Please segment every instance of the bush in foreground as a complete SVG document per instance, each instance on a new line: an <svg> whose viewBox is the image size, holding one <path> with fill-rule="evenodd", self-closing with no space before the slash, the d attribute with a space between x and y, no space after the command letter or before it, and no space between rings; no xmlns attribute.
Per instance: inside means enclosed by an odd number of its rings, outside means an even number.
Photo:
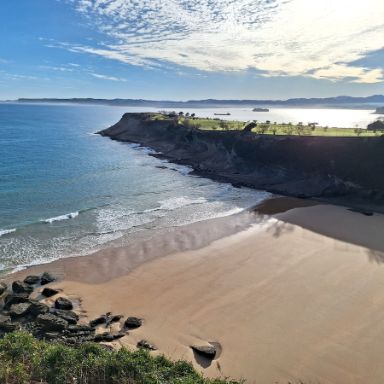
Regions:
<svg viewBox="0 0 384 384"><path fill-rule="evenodd" d="M14 332L6 335L0 342L0 383L9 384L45 383L52 384L160 384L238 384L238 382L215 379L206 379L196 372L190 363L183 361L172 362L163 356L152 357L145 349L132 352L124 348L118 351L110 351L96 344L87 344L77 347L72 347L57 343L49 343L37 340L27 333L21 332Z"/></svg>

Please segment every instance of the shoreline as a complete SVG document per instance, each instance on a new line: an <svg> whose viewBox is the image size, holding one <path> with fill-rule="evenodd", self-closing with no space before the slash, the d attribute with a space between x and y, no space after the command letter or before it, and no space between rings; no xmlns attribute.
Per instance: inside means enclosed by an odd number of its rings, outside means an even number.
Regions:
<svg viewBox="0 0 384 384"><path fill-rule="evenodd" d="M81 259L84 265L91 263L93 259L99 257L107 263L112 261L120 267L112 271L111 265L106 265L100 276L93 276L92 282L103 280L107 274L111 279L128 273L142 264L174 253L200 249L214 242L243 231L256 223L262 223L264 215L269 215L271 211L282 212L298 206L311 206L317 204L308 200L285 197L272 197L268 198L237 213L199 221L179 226L154 229L150 229L151 235L143 239L139 238L126 245L119 245L127 235L112 241L105 248L83 255L72 255L32 265L23 265L4 272L3 279L7 281L14 277L23 276L29 273L41 273L48 269L55 269L57 275L63 276L74 260ZM84 281L86 266L83 271L76 273L77 279ZM121 268L126 260L127 256L131 257L129 262ZM75 275L71 270L72 279ZM257 214L262 215L257 218Z"/></svg>
<svg viewBox="0 0 384 384"><path fill-rule="evenodd" d="M60 279L51 286L61 289L69 297L79 302L84 322L109 311L127 316L138 316L144 318L144 325L119 341L112 343L116 348L123 346L134 348L137 342L144 338L155 344L161 352L173 359L186 359L206 375L248 379L247 383L261 382L269 383L296 380L314 382L346 384L352 382L380 383L384 373L380 359L384 349L384 324L375 320L384 314L384 299L381 294L384 287L384 245L380 240L384 235L384 215L366 216L339 206L319 204L308 200L279 197L262 202L255 213L249 213L246 220L235 221L233 216L221 218L226 233L202 246L190 247L186 237L195 238L209 229L221 227L208 222L195 223L196 230L183 228L184 236L179 249L165 255L146 259L132 250L113 248L90 256L62 259L46 265L30 268L9 276L14 279L47 270ZM207 366L199 365L189 345L219 342L221 354ZM158 239L152 239L154 250L162 246ZM144 248L150 252L149 244Z"/></svg>

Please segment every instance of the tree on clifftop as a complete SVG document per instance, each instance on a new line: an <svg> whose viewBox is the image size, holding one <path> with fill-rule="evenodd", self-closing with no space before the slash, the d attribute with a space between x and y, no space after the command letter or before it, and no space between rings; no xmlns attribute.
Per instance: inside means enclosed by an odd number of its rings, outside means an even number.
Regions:
<svg viewBox="0 0 384 384"><path fill-rule="evenodd" d="M251 132L253 128L257 127L257 123L256 123L252 121L250 122L249 122L244 126L243 131L246 132Z"/></svg>
<svg viewBox="0 0 384 384"><path fill-rule="evenodd" d="M367 129L373 131L379 131L377 130L383 131L384 129L384 121L380 120L378 120L372 123L367 126Z"/></svg>

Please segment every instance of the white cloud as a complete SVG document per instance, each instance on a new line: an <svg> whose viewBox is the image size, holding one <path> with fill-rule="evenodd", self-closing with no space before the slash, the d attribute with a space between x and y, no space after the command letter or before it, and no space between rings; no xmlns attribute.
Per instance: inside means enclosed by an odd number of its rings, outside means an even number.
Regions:
<svg viewBox="0 0 384 384"><path fill-rule="evenodd" d="M71 47L72 51L89 53L135 65L157 65L159 60L207 71L233 71L256 69L268 76L306 76L335 80L348 79L355 82L370 83L383 81L383 68L368 69L362 66L352 66L348 64L361 58L369 52L383 48L384 22L384 1L378 0L164 0L70 0L77 10L91 19L112 42L98 47L77 46Z"/></svg>
<svg viewBox="0 0 384 384"><path fill-rule="evenodd" d="M96 78L106 80L113 81L126 82L127 80L123 78L119 78L117 77L111 76L95 73L90 73L90 75Z"/></svg>
<svg viewBox="0 0 384 384"><path fill-rule="evenodd" d="M324 78L336 81L346 78L351 78L351 82L372 84L384 81L384 71L381 69L371 69L359 67L354 67L348 66L341 64L336 64L326 68L317 70L313 75L313 77L318 78Z"/></svg>

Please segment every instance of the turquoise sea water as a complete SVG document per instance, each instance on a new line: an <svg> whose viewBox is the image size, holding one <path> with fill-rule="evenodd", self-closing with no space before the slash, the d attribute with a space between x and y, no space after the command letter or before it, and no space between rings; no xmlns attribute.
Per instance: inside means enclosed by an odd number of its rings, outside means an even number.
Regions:
<svg viewBox="0 0 384 384"><path fill-rule="evenodd" d="M243 188L237 189L232 186L189 175L190 169L165 162L148 155L150 150L131 144L120 143L92 134L118 121L127 108L93 106L0 104L0 271L29 264L39 263L66 256L86 254L106 246L110 242L125 236L133 238L138 234L156 228L169 227L234 213L252 205L265 198L266 193Z"/></svg>

